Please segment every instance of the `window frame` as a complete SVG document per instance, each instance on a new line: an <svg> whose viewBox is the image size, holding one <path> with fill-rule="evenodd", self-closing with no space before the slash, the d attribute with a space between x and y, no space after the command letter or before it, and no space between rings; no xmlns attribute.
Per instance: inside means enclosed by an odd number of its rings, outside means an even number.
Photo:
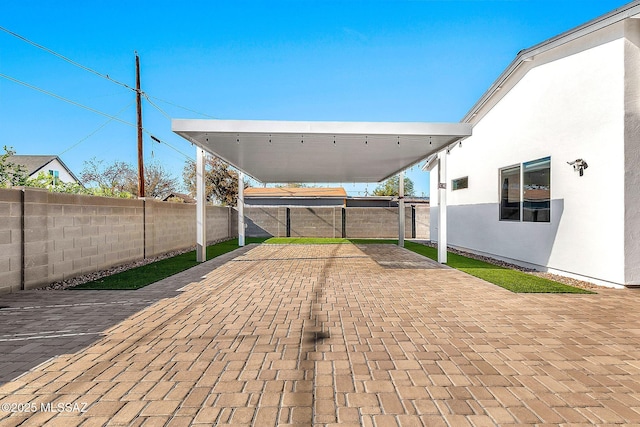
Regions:
<svg viewBox="0 0 640 427"><path fill-rule="evenodd" d="M451 191L456 191L464 189L468 189L468 176L463 176L465 177L462 177L454 179L451 180ZM463 179L466 183L464 187L459 187L454 184L457 182L463 181Z"/></svg>
<svg viewBox="0 0 640 427"><path fill-rule="evenodd" d="M523 196L522 187L522 163L518 163L503 167L498 170L498 179L499 183L498 188L499 212L498 211L499 221L514 222L522 222L522 200ZM518 191L519 198L518 203L518 219L503 218L502 208L503 196L503 182L502 175L503 171L509 170L518 168L519 186L519 193Z"/></svg>
<svg viewBox="0 0 640 427"><path fill-rule="evenodd" d="M533 223L551 223L551 156L546 156L544 157L525 162L522 163L522 222ZM540 220L533 221L526 218L525 213L525 165L534 165L537 163L544 163L548 163L549 178L548 193L548 221ZM532 215L532 217L538 218L538 213ZM534 209L528 208L532 211L537 211L540 209Z"/></svg>
<svg viewBox="0 0 640 427"><path fill-rule="evenodd" d="M552 198L551 193L552 174L551 169L551 155L502 167L498 169L498 203L499 209L498 211L499 221L511 222L549 224L551 223L551 202ZM524 216L524 171L525 165L542 161L549 161L549 221L525 221ZM513 219L503 218L502 212L503 192L503 183L502 174L504 170L519 168L519 200L518 204L519 214L519 219Z"/></svg>

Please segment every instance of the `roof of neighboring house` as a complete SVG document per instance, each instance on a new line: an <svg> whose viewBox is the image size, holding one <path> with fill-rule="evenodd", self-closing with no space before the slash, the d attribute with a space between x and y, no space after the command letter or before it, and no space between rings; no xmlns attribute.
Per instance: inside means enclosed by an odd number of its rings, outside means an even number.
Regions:
<svg viewBox="0 0 640 427"><path fill-rule="evenodd" d="M293 198L346 198L347 194L343 187L332 187L324 188L308 187L294 188L290 187L278 188L267 188L251 187L244 190L244 197L267 198L282 197Z"/></svg>
<svg viewBox="0 0 640 427"><path fill-rule="evenodd" d="M177 198L182 199L185 203L189 203L191 204L196 203L196 199L187 194L181 193L174 192L170 193L161 200L166 201L172 198Z"/></svg>
<svg viewBox="0 0 640 427"><path fill-rule="evenodd" d="M54 155L12 155L7 159L11 162L24 166L30 176L36 174L51 162L57 160L74 179L78 182L81 182L75 175L64 163L58 156Z"/></svg>

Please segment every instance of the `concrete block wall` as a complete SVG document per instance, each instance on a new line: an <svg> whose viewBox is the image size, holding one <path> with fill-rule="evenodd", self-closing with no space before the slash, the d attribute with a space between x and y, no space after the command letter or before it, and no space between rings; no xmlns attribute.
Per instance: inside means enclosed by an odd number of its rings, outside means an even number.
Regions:
<svg viewBox="0 0 640 427"><path fill-rule="evenodd" d="M24 188L24 289L32 289L56 281L95 271L142 258L144 243L143 202L139 200L114 199L81 195L54 193L39 189Z"/></svg>
<svg viewBox="0 0 640 427"><path fill-rule="evenodd" d="M229 208L229 217L228 215L229 221L228 226L229 232L229 236L234 237L238 237L238 218L237 209L235 208Z"/></svg>
<svg viewBox="0 0 640 427"><path fill-rule="evenodd" d="M346 212L346 235L350 238L398 238L398 208L386 208L382 207L366 208L357 208L348 208ZM409 239L412 235L412 215L410 206L405 206L405 237Z"/></svg>
<svg viewBox="0 0 640 427"><path fill-rule="evenodd" d="M207 238L208 242L218 241L222 239L227 239L233 237L237 237L237 215L233 216L234 211L231 207L213 206L207 206L206 211ZM193 244L195 244L196 226L194 219L193 224Z"/></svg>
<svg viewBox="0 0 640 427"><path fill-rule="evenodd" d="M187 247L193 244L193 237L195 234L196 213L195 206L182 203L169 203L146 199L144 205L145 208L146 228L145 236L146 240L146 257L152 257L170 251L182 248Z"/></svg>
<svg viewBox="0 0 640 427"><path fill-rule="evenodd" d="M342 237L342 207L335 208L331 207L296 207L290 209L290 237Z"/></svg>
<svg viewBox="0 0 640 427"><path fill-rule="evenodd" d="M265 237L269 236L278 237L286 237L286 207L264 207L250 206L246 205L244 209L247 227L245 235L255 237ZM237 220L237 211L234 210L233 214Z"/></svg>
<svg viewBox="0 0 640 427"><path fill-rule="evenodd" d="M147 199L144 204L146 230L145 234L146 244L146 257L151 257L171 251L185 248L195 245L196 227L196 208L195 204L173 203ZM230 208L217 206L207 206L207 216L206 220L207 230L207 241L211 242L227 238L232 235L229 230Z"/></svg>
<svg viewBox="0 0 640 427"><path fill-rule="evenodd" d="M53 282L179 249L194 247L196 235L195 206L150 200L119 199L49 192L43 189L26 188L22 189L0 189L0 293L37 288ZM229 208L209 206L207 210L208 241L234 237Z"/></svg>
<svg viewBox="0 0 640 427"><path fill-rule="evenodd" d="M0 189L0 290L5 289L5 293L20 290L22 279L22 192L13 190L4 189Z"/></svg>
<svg viewBox="0 0 640 427"><path fill-rule="evenodd" d="M246 236L262 237L266 236L285 237L287 232L287 224L286 213L289 208L290 222L290 237L342 237L343 222L342 215L342 208L322 207L268 207L246 206L245 212L247 227ZM365 208L347 207L345 211L345 224L346 238L398 238L398 208L369 207ZM416 238L429 239L429 219L430 211L428 206L416 206ZM412 235L412 211L411 206L405 206L405 236L409 239Z"/></svg>
<svg viewBox="0 0 640 427"><path fill-rule="evenodd" d="M415 208L416 222L415 220L416 232L416 238L421 239L430 239L430 209L429 205L416 205Z"/></svg>

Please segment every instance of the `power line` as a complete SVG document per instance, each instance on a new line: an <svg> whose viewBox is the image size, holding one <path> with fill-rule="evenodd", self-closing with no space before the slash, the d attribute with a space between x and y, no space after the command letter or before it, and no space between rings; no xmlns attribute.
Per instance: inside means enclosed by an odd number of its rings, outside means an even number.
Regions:
<svg viewBox="0 0 640 427"><path fill-rule="evenodd" d="M202 113L197 111L177 104L170 101L164 100L157 97L151 96L145 94L145 98L146 96L149 101L149 97L153 98L157 100L176 107L198 114L202 116L214 119L218 118L204 113Z"/></svg>
<svg viewBox="0 0 640 427"><path fill-rule="evenodd" d="M146 93L143 93L143 94L149 103L155 108L168 119L171 120L171 116L170 116L162 109L154 103Z"/></svg>
<svg viewBox="0 0 640 427"><path fill-rule="evenodd" d="M109 75L100 73L94 70L68 58L48 48L30 40L25 37L20 35L5 28L0 25L0 30L5 32L23 41L49 53L73 65L98 76L108 80L121 86L133 91L137 90L128 85L112 78Z"/></svg>
<svg viewBox="0 0 640 427"><path fill-rule="evenodd" d="M192 160L192 156L189 156L165 141L158 138L153 135L147 130L145 128L144 132L148 134L152 140L158 143L167 145L169 147L180 154L186 158L190 160Z"/></svg>
<svg viewBox="0 0 640 427"><path fill-rule="evenodd" d="M125 124L129 126L136 127L136 125L116 117L103 112L84 105L40 88L9 76L4 74L0 73L0 77L1 77L27 87L58 99L71 104L95 113L109 118L115 121Z"/></svg>
<svg viewBox="0 0 640 427"><path fill-rule="evenodd" d="M0 30L33 46L57 57L75 66L130 90L135 92L138 90L126 84L112 78L108 74L104 74L92 69L48 48L33 41L4 27L0 26ZM161 99L157 97L151 97L142 90L141 94L164 115L169 118L172 118L158 106L152 102L150 98L152 98L165 103L197 114L206 117L215 119L216 117L182 106L173 102Z"/></svg>
<svg viewBox="0 0 640 427"><path fill-rule="evenodd" d="M109 119L93 131L68 148L58 154L58 156L60 156L65 153L69 151L88 139L97 133L101 130L108 124L113 121L113 119ZM130 103L116 114L116 116L120 115L123 112L130 107L133 103L133 101Z"/></svg>
<svg viewBox="0 0 640 427"><path fill-rule="evenodd" d="M215 117L184 107L172 102L155 97L151 97L143 91L139 90L112 78L107 74L103 74L33 41L4 27L0 26L0 30L33 46L57 57L75 66L144 96L150 104L170 120L171 116L155 103L151 99L151 98L200 115L211 118ZM68 103L106 117L110 119L81 140L60 153L60 155L72 149L98 132L112 121L116 121L125 124L129 126L136 127L136 125L121 119L90 107L84 105L43 89L4 74L0 74L1 77ZM142 130L155 141L168 146L186 158L190 159L192 158L165 141L158 139L145 129ZM124 109L117 113L117 116L131 105L129 104Z"/></svg>
<svg viewBox="0 0 640 427"><path fill-rule="evenodd" d="M136 125L119 118L68 99L30 84L0 73L0 77L7 79L16 83L58 99L89 111L109 118L110 120L105 123L86 137L64 151L61 154L70 150L91 136L96 133L110 122L115 121L125 124L132 127L136 127ZM164 144L171 148L186 158L191 160L191 156L189 156L165 141L159 139L154 136L147 130L143 128L143 132L147 133L156 142ZM132 104L128 104L124 109L117 113L118 115Z"/></svg>

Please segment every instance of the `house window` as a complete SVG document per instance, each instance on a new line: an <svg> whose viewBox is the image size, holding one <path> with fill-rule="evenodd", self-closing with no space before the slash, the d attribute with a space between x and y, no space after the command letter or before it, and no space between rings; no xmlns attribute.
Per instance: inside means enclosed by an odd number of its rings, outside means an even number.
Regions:
<svg viewBox="0 0 640 427"><path fill-rule="evenodd" d="M49 175L53 177L53 184L56 185L57 185L59 178L59 171L53 170L49 170Z"/></svg>
<svg viewBox="0 0 640 427"><path fill-rule="evenodd" d="M523 164L523 221L530 222L550 222L550 157L546 157L538 160L528 162Z"/></svg>
<svg viewBox="0 0 640 427"><path fill-rule="evenodd" d="M468 187L468 177L462 177L464 178L453 179L452 182L452 191L469 188Z"/></svg>
<svg viewBox="0 0 640 427"><path fill-rule="evenodd" d="M520 176L520 165L516 166L500 169L500 181L501 185L500 196L500 220L515 221L520 221L520 205L521 199Z"/></svg>
<svg viewBox="0 0 640 427"><path fill-rule="evenodd" d="M550 204L551 200L550 189L550 156L527 162L520 165L500 169L500 220L532 222L550 222Z"/></svg>

